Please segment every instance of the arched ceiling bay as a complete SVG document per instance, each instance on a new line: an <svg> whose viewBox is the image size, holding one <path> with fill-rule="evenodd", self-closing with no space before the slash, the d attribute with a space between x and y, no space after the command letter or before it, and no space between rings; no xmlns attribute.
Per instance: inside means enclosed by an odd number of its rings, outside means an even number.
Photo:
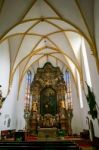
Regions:
<svg viewBox="0 0 99 150"><path fill-rule="evenodd" d="M82 77L81 60L80 58L81 54L81 41L82 35L86 39L89 44L91 49L95 52L94 33L93 18L89 17L94 14L91 10L93 7L93 2L92 0L88 8L88 14L86 11L86 6L82 0L25 0L12 0L6 1L2 0L0 11L0 33L1 37L0 44L8 44L7 48L9 49L11 66L10 75L10 82L12 81L15 71L19 66L20 74L20 79L22 79L24 73L32 64L36 71L37 67L35 66L42 66L42 64L50 59L53 63L57 62L61 69L64 63L70 70L75 78L75 73L74 69L76 68L79 72ZM89 2L89 0L86 1Z"/></svg>

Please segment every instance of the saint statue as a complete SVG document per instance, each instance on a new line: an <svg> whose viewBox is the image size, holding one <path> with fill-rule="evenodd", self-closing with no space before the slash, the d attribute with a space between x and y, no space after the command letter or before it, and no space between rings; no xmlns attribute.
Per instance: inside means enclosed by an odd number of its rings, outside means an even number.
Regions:
<svg viewBox="0 0 99 150"><path fill-rule="evenodd" d="M32 110L33 112L37 112L38 108L38 104L36 100L33 100L32 105Z"/></svg>
<svg viewBox="0 0 99 150"><path fill-rule="evenodd" d="M60 103L60 108L65 108L65 104L64 100L61 100Z"/></svg>

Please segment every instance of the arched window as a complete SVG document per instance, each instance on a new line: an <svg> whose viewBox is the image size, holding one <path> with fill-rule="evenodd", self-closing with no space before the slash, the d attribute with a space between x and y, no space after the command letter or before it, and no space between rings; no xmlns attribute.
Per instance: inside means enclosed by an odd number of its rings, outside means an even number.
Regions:
<svg viewBox="0 0 99 150"><path fill-rule="evenodd" d="M70 72L67 70L66 69L65 76L65 80L67 89L66 94L66 98L65 96L66 102L66 109L72 109L72 99L71 86L70 76Z"/></svg>
<svg viewBox="0 0 99 150"><path fill-rule="evenodd" d="M87 52L85 44L84 38L82 38L82 50L83 60L85 61L83 61L85 69L85 73L87 82L90 87L92 87L92 84L90 72L88 59Z"/></svg>
<svg viewBox="0 0 99 150"><path fill-rule="evenodd" d="M32 74L30 70L27 72L26 81L26 87L25 100L24 106L26 111L29 111L31 107L31 98L30 91L30 87L32 80Z"/></svg>
<svg viewBox="0 0 99 150"><path fill-rule="evenodd" d="M83 100L81 87L80 76L77 70L77 75L78 83L78 87L79 97L80 103L80 107L83 108Z"/></svg>

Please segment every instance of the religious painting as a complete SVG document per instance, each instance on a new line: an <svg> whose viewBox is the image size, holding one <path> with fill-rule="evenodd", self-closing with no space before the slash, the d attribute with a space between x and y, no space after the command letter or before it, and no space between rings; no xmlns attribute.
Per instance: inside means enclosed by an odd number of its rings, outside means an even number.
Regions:
<svg viewBox="0 0 99 150"><path fill-rule="evenodd" d="M49 87L47 88L46 88L41 91L40 98L40 111L41 115L50 114L55 115L57 112L57 98L56 91L53 89Z"/></svg>

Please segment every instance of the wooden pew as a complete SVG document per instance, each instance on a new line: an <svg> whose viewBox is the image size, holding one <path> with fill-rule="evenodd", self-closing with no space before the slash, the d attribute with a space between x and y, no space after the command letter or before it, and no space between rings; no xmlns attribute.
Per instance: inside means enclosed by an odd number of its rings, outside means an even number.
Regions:
<svg viewBox="0 0 99 150"><path fill-rule="evenodd" d="M58 150L56 149L65 150L79 150L79 148L74 142L66 141L67 142L63 141L36 141L32 142L0 142L0 150L13 150L18 149L25 150L29 149L30 150L38 150L36 149L45 150Z"/></svg>

